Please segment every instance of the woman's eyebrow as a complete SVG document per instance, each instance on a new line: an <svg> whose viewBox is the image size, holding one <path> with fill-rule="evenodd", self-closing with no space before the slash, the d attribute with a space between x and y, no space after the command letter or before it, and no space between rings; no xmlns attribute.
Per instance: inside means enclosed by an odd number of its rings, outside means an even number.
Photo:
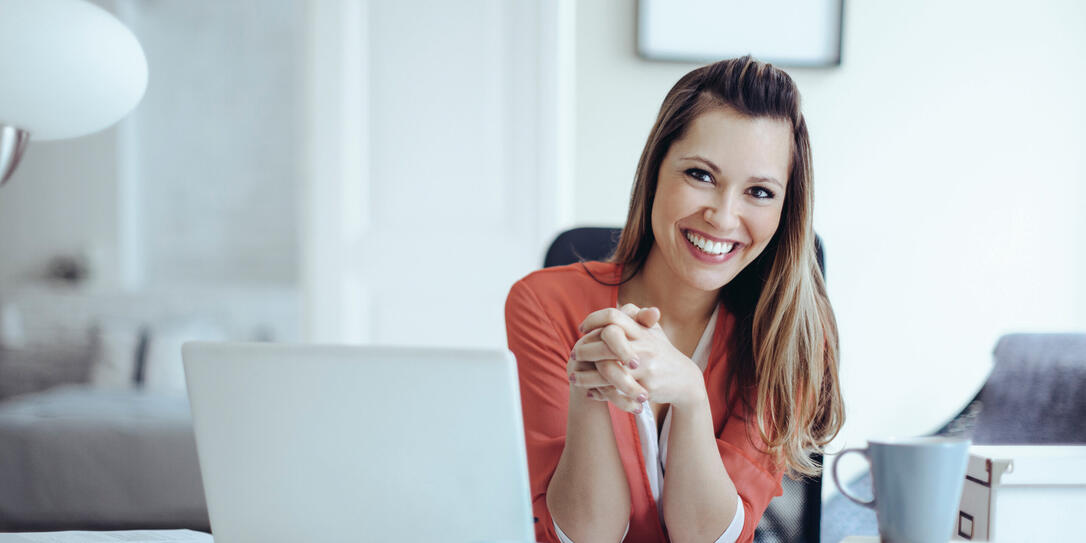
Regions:
<svg viewBox="0 0 1086 543"><path fill-rule="evenodd" d="M692 155L690 156L682 157L682 160L692 160L700 162L704 164L712 170L712 172L718 176L720 176L721 172L718 166L711 161L699 155ZM772 184L776 185L782 189L785 187L780 181L772 177L754 176L748 179L748 182L758 182Z"/></svg>
<svg viewBox="0 0 1086 543"><path fill-rule="evenodd" d="M691 156L683 157L683 160L693 160L698 161L703 163L711 169L713 173L719 175L720 171L719 167L709 160L701 156L697 155L693 155Z"/></svg>
<svg viewBox="0 0 1086 543"><path fill-rule="evenodd" d="M775 184L782 189L784 189L784 185L776 179L772 177L762 177L754 176L756 177L751 177L749 181L755 182L759 182L771 184Z"/></svg>

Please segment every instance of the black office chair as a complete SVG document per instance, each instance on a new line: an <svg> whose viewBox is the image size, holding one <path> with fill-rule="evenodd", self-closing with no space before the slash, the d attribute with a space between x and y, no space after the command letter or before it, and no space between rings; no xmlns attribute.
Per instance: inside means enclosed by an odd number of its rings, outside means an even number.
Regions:
<svg viewBox="0 0 1086 543"><path fill-rule="evenodd" d="M608 259L616 248L621 232L621 228L607 227L578 227L563 232L557 236L550 246L544 258L544 267L550 267L564 265L582 261L602 261ZM825 271L824 254L821 238L816 234L815 240L816 258L825 279Z"/></svg>
<svg viewBox="0 0 1086 543"><path fill-rule="evenodd" d="M756 530L755 541L764 543L779 542L801 542L818 543L820 537L821 517L821 475L795 480L785 477L782 483L783 495L772 500ZM582 261L605 260L611 256L619 240L621 229L610 227L582 227L565 231L556 238L546 253L544 267L558 266ZM824 257L821 239L816 235L816 257L824 277L825 273ZM813 455L814 459L821 465L822 455Z"/></svg>

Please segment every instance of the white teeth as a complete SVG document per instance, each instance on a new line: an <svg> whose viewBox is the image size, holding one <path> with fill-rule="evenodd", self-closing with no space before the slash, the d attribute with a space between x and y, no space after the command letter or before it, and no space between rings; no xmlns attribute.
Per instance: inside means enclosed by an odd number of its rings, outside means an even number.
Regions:
<svg viewBox="0 0 1086 543"><path fill-rule="evenodd" d="M689 241L705 253L715 255L720 255L731 251L734 246L734 243L716 242L712 242L702 238L690 232L685 235Z"/></svg>

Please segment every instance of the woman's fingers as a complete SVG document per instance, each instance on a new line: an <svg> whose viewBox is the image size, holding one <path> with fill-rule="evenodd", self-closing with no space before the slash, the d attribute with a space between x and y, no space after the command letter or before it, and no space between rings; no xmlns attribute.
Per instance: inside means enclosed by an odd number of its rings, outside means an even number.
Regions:
<svg viewBox="0 0 1086 543"><path fill-rule="evenodd" d="M647 328L651 328L657 325L661 317L660 309L653 307L648 308L640 309L632 318L639 324Z"/></svg>
<svg viewBox="0 0 1086 543"><path fill-rule="evenodd" d="M648 400L648 393L616 360L609 360L596 363L596 369L600 376L630 399L634 400L637 404Z"/></svg>
<svg viewBox="0 0 1086 543"><path fill-rule="evenodd" d="M586 333L575 345L572 355L575 359L588 360L599 360L613 358L628 362L636 359L636 355L629 341L641 338L645 328L651 328L658 323L660 312L655 308L640 308L634 304L626 304L619 309L610 308L593 312L583 322L580 329Z"/></svg>
<svg viewBox="0 0 1086 543"><path fill-rule="evenodd" d="M622 312L631 318L635 318L642 309L632 303L628 303L619 308Z"/></svg>
<svg viewBox="0 0 1086 543"><path fill-rule="evenodd" d="M605 386L603 387L599 387L588 389L586 393L586 397L599 401L609 401L607 397L607 392L614 389L615 387Z"/></svg>
<svg viewBox="0 0 1086 543"><path fill-rule="evenodd" d="M604 386L612 386L610 382L597 371L594 368L581 371L575 371L570 374L570 384L576 387L585 388L594 388Z"/></svg>
<svg viewBox="0 0 1086 543"><path fill-rule="evenodd" d="M642 332L642 327L630 316L621 310L616 308L607 308L590 313L581 324L580 329L583 334L605 326L613 324L620 326L623 329L627 336L636 339Z"/></svg>
<svg viewBox="0 0 1086 543"><path fill-rule="evenodd" d="M600 339L603 330L594 330L580 339L575 345L571 353L571 357L573 360L593 362L603 360L616 359L620 357L611 351L610 347Z"/></svg>
<svg viewBox="0 0 1086 543"><path fill-rule="evenodd" d="M622 328L616 325L608 325L600 329L600 338L612 354L631 369L636 369L638 366L637 357L630 342Z"/></svg>
<svg viewBox="0 0 1086 543"><path fill-rule="evenodd" d="M598 397L602 396L605 400L610 402L622 410L632 413L640 413L643 408L643 404L633 399L626 395L621 394L617 388L613 387L602 387L593 390L594 397Z"/></svg>
<svg viewBox="0 0 1086 543"><path fill-rule="evenodd" d="M605 360L594 363L577 362L572 366L572 370L569 375L570 384L575 387L585 389L613 387L621 391L624 395L638 403L647 401L648 393L622 366L617 360Z"/></svg>

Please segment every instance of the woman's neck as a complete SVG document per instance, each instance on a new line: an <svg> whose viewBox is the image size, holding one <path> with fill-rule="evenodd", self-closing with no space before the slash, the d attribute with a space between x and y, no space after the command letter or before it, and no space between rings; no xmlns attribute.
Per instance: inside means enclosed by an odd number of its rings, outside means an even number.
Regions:
<svg viewBox="0 0 1086 543"><path fill-rule="evenodd" d="M658 307L661 312L661 325L665 330L674 327L683 329L695 325L700 331L710 318L717 304L719 291L706 291L691 287L677 278L656 250L651 250L641 270L631 280L619 286L618 298L621 305L632 303L640 307Z"/></svg>

